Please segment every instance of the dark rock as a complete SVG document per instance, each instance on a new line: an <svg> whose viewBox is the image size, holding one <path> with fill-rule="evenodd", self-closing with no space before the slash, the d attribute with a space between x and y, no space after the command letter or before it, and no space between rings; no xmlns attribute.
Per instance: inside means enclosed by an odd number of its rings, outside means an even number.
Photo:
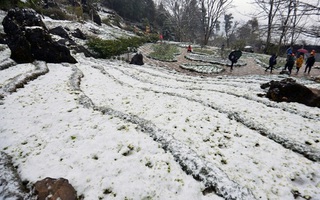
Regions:
<svg viewBox="0 0 320 200"><path fill-rule="evenodd" d="M97 24L101 26L102 25L102 21L100 16L99 16L98 12L94 10L93 15L93 21Z"/></svg>
<svg viewBox="0 0 320 200"><path fill-rule="evenodd" d="M266 95L266 97L274 101L279 102L296 102L304 104L308 106L315 107L320 107L320 90L315 89L311 89L305 86L298 83L296 83L296 81L291 78L287 78L280 81L272 81L268 83L264 84L261 85L261 88L267 88L266 86L270 84L269 89Z"/></svg>
<svg viewBox="0 0 320 200"><path fill-rule="evenodd" d="M68 180L63 178L55 179L48 177L44 179L36 182L34 186L34 191L37 196L37 200L53 200L57 199L70 200L77 200L77 194L75 190Z"/></svg>
<svg viewBox="0 0 320 200"><path fill-rule="evenodd" d="M21 34L21 32L25 31L25 27L39 26L46 30L45 24L42 21L40 15L37 14L34 10L30 9L20 9L16 8L14 9L10 9L7 14L7 15L3 20L2 24L4 28L4 32L9 36L12 35Z"/></svg>
<svg viewBox="0 0 320 200"><path fill-rule="evenodd" d="M65 62L74 63L78 62L70 55L69 49L65 46L63 46L53 40L50 35L40 17L34 10L30 9L20 9L22 10L16 8L9 11L7 15L2 22L7 38L8 45L11 51L11 58L19 63L23 63L32 62L35 60L41 60L52 63L58 63Z"/></svg>
<svg viewBox="0 0 320 200"><path fill-rule="evenodd" d="M76 29L70 34L73 36L80 39L85 40L87 39L85 35L81 30L77 28L78 29Z"/></svg>
<svg viewBox="0 0 320 200"><path fill-rule="evenodd" d="M88 14L95 23L101 26L102 22L101 18L98 13L96 9L96 8L91 5L87 4L87 2L86 1L82 1L82 4L83 12Z"/></svg>
<svg viewBox="0 0 320 200"><path fill-rule="evenodd" d="M60 36L61 37L66 39L70 39L68 32L61 26L57 26L59 27L56 27L52 29L49 30L49 33Z"/></svg>
<svg viewBox="0 0 320 200"><path fill-rule="evenodd" d="M0 44L7 44L7 38L5 34L1 33L0 34Z"/></svg>
<svg viewBox="0 0 320 200"><path fill-rule="evenodd" d="M140 65L144 65L143 60L143 55L139 53L138 53L134 55L131 60L130 64Z"/></svg>

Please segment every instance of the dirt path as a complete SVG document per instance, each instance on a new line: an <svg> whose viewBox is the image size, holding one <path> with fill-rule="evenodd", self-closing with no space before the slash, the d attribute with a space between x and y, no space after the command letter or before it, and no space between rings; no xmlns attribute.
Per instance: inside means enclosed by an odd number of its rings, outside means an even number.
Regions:
<svg viewBox="0 0 320 200"><path fill-rule="evenodd" d="M225 70L218 74L211 74L201 73L195 72L181 68L179 65L185 63L201 63L196 61L192 61L185 58L185 56L187 53L186 49L180 48L181 54L177 56L177 62L165 62L151 59L146 56L151 52L151 44L147 44L139 48L139 50L144 56L144 62L152 65L162 67L182 73L189 75L196 76L203 76L207 77L214 76L219 76L228 75L235 76L258 75L276 75L280 73L281 69L277 69L273 70L273 74L270 74L271 71L265 72L265 68L262 67L257 64L252 57L250 58L245 58L246 66L234 67L232 71L230 71L230 67L226 66L223 66ZM303 78L304 77L308 79L316 76L320 76L320 69L312 68L310 75L304 74L304 65L297 76L295 73L296 69L293 69L292 77L299 77Z"/></svg>

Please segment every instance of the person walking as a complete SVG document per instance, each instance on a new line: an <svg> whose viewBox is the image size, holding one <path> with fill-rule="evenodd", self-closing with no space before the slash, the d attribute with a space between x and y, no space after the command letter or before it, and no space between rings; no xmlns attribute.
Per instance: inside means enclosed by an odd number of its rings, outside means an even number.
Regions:
<svg viewBox="0 0 320 200"><path fill-rule="evenodd" d="M296 74L298 74L299 70L302 66L304 61L304 55L302 54L301 53L299 57L296 61L296 71L297 69Z"/></svg>
<svg viewBox="0 0 320 200"><path fill-rule="evenodd" d="M308 70L308 74L310 74L311 69L315 62L315 58L314 56L315 52L313 50L308 58L307 57L305 69L304 73L306 73Z"/></svg>
<svg viewBox="0 0 320 200"><path fill-rule="evenodd" d="M289 57L288 55L288 57L286 65L287 69L288 67L289 74L290 76L295 62L295 54L292 53Z"/></svg>
<svg viewBox="0 0 320 200"><path fill-rule="evenodd" d="M237 63L238 59L242 56L242 52L239 50L234 50L236 51L232 51L229 55L228 57L231 62L230 69L231 72L233 69L234 63Z"/></svg>
<svg viewBox="0 0 320 200"><path fill-rule="evenodd" d="M286 51L286 56L287 54L286 60L286 62L285 66L283 70L284 71L288 68L288 64L287 66L288 62L288 61L291 57L293 53L293 49L291 45Z"/></svg>
<svg viewBox="0 0 320 200"><path fill-rule="evenodd" d="M272 54L269 60L269 67L268 66L265 70L266 72L269 68L270 69L270 72L271 74L274 66L275 65L277 64L277 60L275 59L277 59L277 55L276 54Z"/></svg>

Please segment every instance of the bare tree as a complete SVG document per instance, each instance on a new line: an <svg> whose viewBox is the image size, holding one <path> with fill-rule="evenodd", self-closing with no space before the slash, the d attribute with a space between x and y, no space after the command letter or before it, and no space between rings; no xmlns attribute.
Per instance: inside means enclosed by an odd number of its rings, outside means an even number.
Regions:
<svg viewBox="0 0 320 200"><path fill-rule="evenodd" d="M233 0L200 0L201 13L201 20L203 36L203 45L207 45L210 37L211 37L217 24L218 20L221 16L225 10L230 4Z"/></svg>
<svg viewBox="0 0 320 200"><path fill-rule="evenodd" d="M279 19L280 23L279 26L280 34L278 42L277 54L279 53L281 45L282 45L283 39L286 35L291 27L291 25L294 19L295 19L293 14L296 7L295 6L295 1L297 0L288 0L284 2L279 6Z"/></svg>
<svg viewBox="0 0 320 200"><path fill-rule="evenodd" d="M255 4L260 8L261 12L259 13L260 17L267 19L267 25L266 32L267 36L266 41L266 45L265 52L271 51L270 50L272 34L272 33L275 27L274 24L278 12L282 2L280 1L282 0L254 0Z"/></svg>
<svg viewBox="0 0 320 200"><path fill-rule="evenodd" d="M201 27L200 22L201 14L200 9L199 9L197 0L190 0L186 6L183 12L182 21L183 26L182 30L186 32L183 32L183 41L187 41L194 42L198 40L196 39L199 39L201 32Z"/></svg>
<svg viewBox="0 0 320 200"><path fill-rule="evenodd" d="M277 52L280 48L283 44L288 44L289 42L292 46L296 41L302 34L311 37L319 37L319 30L315 24L319 23L320 9L319 4L320 0L309 1L307 0L254 0L254 4L259 8L260 12L258 15L262 20L266 19L268 22L265 30L266 34L266 52L270 52L271 42L277 41L278 47ZM272 38L275 41L271 41Z"/></svg>
<svg viewBox="0 0 320 200"><path fill-rule="evenodd" d="M175 26L176 30L176 38L179 42L180 41L182 40L183 30L183 23L182 18L185 5L187 5L190 0L164 0L163 3L163 4L168 11L169 11L172 16L171 20L171 24Z"/></svg>
<svg viewBox="0 0 320 200"><path fill-rule="evenodd" d="M297 29L299 34L300 33L304 35L309 37L320 38L320 30L318 25L316 25L320 23L320 0L306 1L308 0L302 1L304 0L296 0L297 2L297 16L299 20L298 21L296 31ZM300 20L302 19L306 20L304 21Z"/></svg>

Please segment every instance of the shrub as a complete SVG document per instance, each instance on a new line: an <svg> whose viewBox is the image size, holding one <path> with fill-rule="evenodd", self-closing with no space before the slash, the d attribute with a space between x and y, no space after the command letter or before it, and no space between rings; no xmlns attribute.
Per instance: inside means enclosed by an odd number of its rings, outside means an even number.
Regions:
<svg viewBox="0 0 320 200"><path fill-rule="evenodd" d="M122 38L115 40L104 40L97 38L93 38L89 40L88 44L89 48L93 50L94 52L98 53L101 58L111 58L111 57L120 55L125 53L128 51L128 47L133 47L137 48L141 45L146 42L145 38L136 37L132 37L130 38Z"/></svg>

